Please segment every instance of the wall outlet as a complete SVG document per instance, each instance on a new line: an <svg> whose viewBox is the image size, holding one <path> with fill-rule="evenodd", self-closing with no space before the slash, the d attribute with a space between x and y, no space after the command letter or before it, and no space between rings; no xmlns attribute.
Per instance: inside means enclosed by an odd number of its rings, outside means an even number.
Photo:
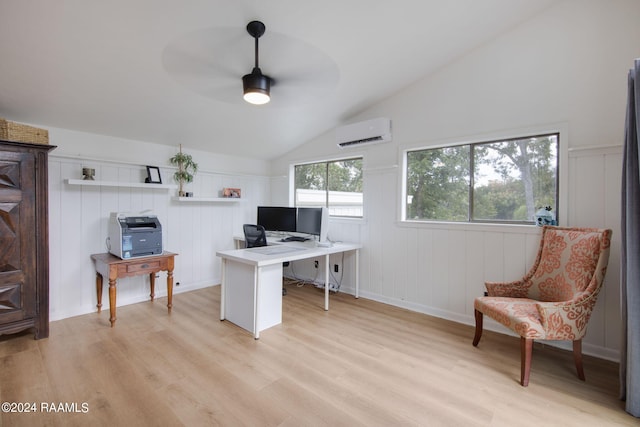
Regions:
<svg viewBox="0 0 640 427"><path fill-rule="evenodd" d="M339 272L339 266L338 264L334 264L334 272L337 273Z"/></svg>
<svg viewBox="0 0 640 427"><path fill-rule="evenodd" d="M314 267L317 269L319 265L319 261L317 260L315 260L314 263Z"/></svg>

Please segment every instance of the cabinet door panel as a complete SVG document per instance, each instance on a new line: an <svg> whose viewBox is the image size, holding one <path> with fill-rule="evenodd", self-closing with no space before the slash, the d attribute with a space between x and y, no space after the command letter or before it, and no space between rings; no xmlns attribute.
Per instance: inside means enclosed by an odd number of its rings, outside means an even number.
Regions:
<svg viewBox="0 0 640 427"><path fill-rule="evenodd" d="M0 322L8 322L18 320L22 320L23 316L22 309L22 283L15 283L0 287Z"/></svg>
<svg viewBox="0 0 640 427"><path fill-rule="evenodd" d="M25 319L36 315L36 306L35 247L36 237L34 209L34 189L35 172L33 155L29 153L9 152L0 152L0 322L12 321Z"/></svg>

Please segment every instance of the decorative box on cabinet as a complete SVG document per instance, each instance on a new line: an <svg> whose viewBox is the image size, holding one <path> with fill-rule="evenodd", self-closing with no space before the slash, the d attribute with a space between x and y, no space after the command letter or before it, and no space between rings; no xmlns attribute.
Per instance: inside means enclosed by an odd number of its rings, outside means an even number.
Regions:
<svg viewBox="0 0 640 427"><path fill-rule="evenodd" d="M0 141L0 335L15 333L30 328L34 330L35 339L46 338L49 334L49 272L48 249L48 152L56 147L50 145Z"/></svg>

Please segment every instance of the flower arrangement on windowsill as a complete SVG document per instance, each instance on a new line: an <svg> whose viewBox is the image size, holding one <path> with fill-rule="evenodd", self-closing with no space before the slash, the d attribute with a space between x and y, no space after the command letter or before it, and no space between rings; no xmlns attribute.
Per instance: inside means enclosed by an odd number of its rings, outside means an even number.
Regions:
<svg viewBox="0 0 640 427"><path fill-rule="evenodd" d="M534 218L536 225L541 227L545 225L551 225L555 226L558 225L555 215L552 211L552 206L544 206L539 209L535 214Z"/></svg>
<svg viewBox="0 0 640 427"><path fill-rule="evenodd" d="M179 152L169 159L171 164L178 167L178 169L173 176L174 180L178 183L179 187L178 195L183 198L186 194L183 187L185 183L192 183L194 176L198 169L198 164L195 163L191 155L182 152L182 146L180 143L179 148Z"/></svg>

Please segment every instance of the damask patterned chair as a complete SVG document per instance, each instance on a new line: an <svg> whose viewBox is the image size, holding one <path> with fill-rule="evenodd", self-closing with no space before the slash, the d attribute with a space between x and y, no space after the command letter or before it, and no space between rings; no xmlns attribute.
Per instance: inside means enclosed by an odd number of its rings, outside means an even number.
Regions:
<svg viewBox="0 0 640 427"><path fill-rule="evenodd" d="M585 380L582 359L582 339L586 332L586 327L603 282L609 258L611 229L572 228L545 226L542 231L542 236L536 260L529 272L519 281L504 283L486 282L486 296L476 298L474 302L476 327L473 345L477 346L482 335L484 314L516 332L521 338L521 386L528 386L534 340L571 340L578 376L581 380Z"/></svg>

